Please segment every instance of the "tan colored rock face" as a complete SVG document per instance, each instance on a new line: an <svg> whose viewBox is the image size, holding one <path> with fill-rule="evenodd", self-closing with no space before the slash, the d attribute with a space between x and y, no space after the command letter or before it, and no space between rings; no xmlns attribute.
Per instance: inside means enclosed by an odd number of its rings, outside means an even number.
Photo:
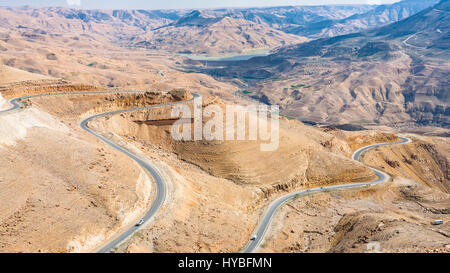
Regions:
<svg viewBox="0 0 450 273"><path fill-rule="evenodd" d="M170 107L164 113L159 110L152 111L152 115L147 111L140 111L110 118L100 128L109 128L123 136L131 136L157 144L176 154L185 160L199 166L210 174L240 183L254 185L263 185L267 186L281 184L303 185L306 178L305 173L307 169L311 167L313 173L317 173L321 163L315 161L311 164L312 156L315 151L323 153L322 160L326 161L329 156L333 158L327 162L333 162L337 165L328 166L337 172L329 175L338 181L363 181L373 179L373 173L354 162L350 161L343 157L336 157L322 146L321 140L329 138L327 134L309 127L293 122L281 122L280 133L280 143L278 149L272 152L264 152L260 150L260 145L263 141L250 141L246 140L240 141L174 141L170 135L172 123L163 124L163 120L169 120ZM322 179L318 178L309 182L316 183ZM153 123L148 120L161 121L160 123ZM333 183L327 179L325 183ZM217 102L220 106L223 102ZM349 172L346 178L345 172ZM360 177L353 177L355 174Z"/></svg>
<svg viewBox="0 0 450 273"><path fill-rule="evenodd" d="M1 193L0 200L2 208L0 218L0 252L47 252L88 251L100 242L82 239L98 236L100 241L112 231L120 228L125 218L130 214L139 211L136 206L139 200L136 190L136 186L141 171L129 160L110 150L79 132L68 130L62 131L51 127L47 128L38 125L27 129L26 135L16 140L14 146L4 146L0 149L1 157ZM21 124L27 118L27 114L36 115L36 112L22 112ZM70 245L70 241L82 241L80 245ZM141 208L145 208L148 204L140 204Z"/></svg>
<svg viewBox="0 0 450 273"><path fill-rule="evenodd" d="M373 179L373 174L360 164L346 158L354 149L376 142L395 141L395 135L375 132L347 132L331 129L319 129L283 119L281 123L280 150L264 155L252 142L173 142L170 137L170 125L139 123L135 121L164 120L170 116L170 108L164 107L148 111L135 111L92 122L90 126L114 138L130 149L155 161L171 180L170 200L156 221L123 245L117 251L200 252L223 251L234 252L242 248L252 233L266 204L273 199L296 189L347 182L367 181ZM126 157L111 150L78 128L79 120L95 113L151 104L166 103L176 98L189 97L186 91L174 91L167 94L149 92L142 94L82 95L52 96L30 100L31 108L14 115L21 115L19 121L12 123L18 126L27 120L38 119L41 123L30 123L26 132L1 150L3 161L0 168L4 195L0 196L3 210L0 219L0 234L2 251L82 251L91 250L108 236L118 231L147 208L150 188L143 186L143 173ZM289 227L287 240L280 240L273 236L273 245L263 247L262 251L329 251L349 251L354 236L339 227L334 234L333 228L347 223L339 217L343 213L357 213L350 221L356 221L366 213L364 209L381 209L383 213L375 215L374 225L392 218L391 206L385 203L388 198L407 200L416 194L427 196L427 191L408 192L404 186L399 190L389 190L383 193L368 190L347 203L334 204L334 197L327 201L332 208L318 206L315 213L312 222L300 226L292 215L286 221L282 212L276 220L278 228ZM411 149L428 153L430 158L438 159L433 151L439 151L448 144L440 141L435 149L421 143ZM444 197L436 195L436 202L424 204L440 211ZM218 99L206 97L205 103L223 105ZM393 244L387 246L378 238L382 249L399 249ZM420 231L416 223L401 228ZM324 219L332 219L322 231ZM325 243L329 240L338 240L331 246ZM303 227L302 233L290 226ZM358 251L367 246L355 244ZM14 116L2 117L5 122ZM46 238L40 235L45 228ZM358 233L365 234L365 226ZM411 207L411 215L417 209ZM334 236L342 231L344 235ZM12 200L11 196L21 196Z"/></svg>
<svg viewBox="0 0 450 273"><path fill-rule="evenodd" d="M340 253L413 252L449 252L446 248L450 241L447 235L449 231L448 225L442 226L437 229L431 225L432 219L441 218L448 220L448 216L439 213L438 209L449 205L449 195L441 192L435 191L403 178L396 178L392 183L378 186L370 189L342 191L329 193L324 193L297 199L284 206L276 218L265 242L260 249L261 252L280 252L311 253L336 252ZM405 198L402 191L409 189L424 198L417 204L417 200ZM410 238L414 233L414 241Z"/></svg>
<svg viewBox="0 0 450 273"><path fill-rule="evenodd" d="M8 66L2 65L0 65L0 85L11 84L15 83L28 81L47 80L52 80L52 78L37 74L31 73Z"/></svg>
<svg viewBox="0 0 450 273"><path fill-rule="evenodd" d="M261 249L262 252L426 252L447 252L449 225L443 225L437 229L431 223L436 219L450 220L446 211L450 203L450 198L447 187L449 181L446 173L448 157L448 140L444 138L416 137L415 142L404 145L380 147L364 155L363 162L394 175L393 181L367 189L359 189L319 194L297 199L282 208L267 238L266 242ZM398 166L392 167L386 162L386 158L398 162ZM415 237L413 241L409 237L412 233ZM411 180L403 177L408 177L416 181Z"/></svg>
<svg viewBox="0 0 450 273"><path fill-rule="evenodd" d="M5 109L8 107L7 102L0 93L0 110Z"/></svg>
<svg viewBox="0 0 450 273"><path fill-rule="evenodd" d="M433 189L445 192L450 194L450 184L449 165L450 151L448 145L448 139L444 138L429 138L423 137L413 143L399 147L384 147L372 152L368 153L365 157L366 162L371 165L376 166L396 175L409 178Z"/></svg>
<svg viewBox="0 0 450 273"><path fill-rule="evenodd" d="M175 24L154 30L148 32L137 37L132 43L135 46L145 47L151 49L180 52L188 52L192 54L205 54L215 56L223 54L238 53L244 53L256 49L268 49L307 41L307 38L285 33L278 30L242 19L235 19L228 17L214 19L214 22L205 22L193 24L186 22Z"/></svg>
<svg viewBox="0 0 450 273"><path fill-rule="evenodd" d="M92 251L110 237L140 217L149 206L154 194L152 182L146 173L129 158L113 150L82 130L78 126L81 115L92 115L97 111L104 111L156 103L163 103L173 99L168 95L150 96L148 95L113 94L109 96L91 95L75 95L42 97L30 100L25 110L0 115L1 134L5 133L0 144L1 162L0 161L1 193L0 200L2 207L0 214L0 252L79 252Z"/></svg>
<svg viewBox="0 0 450 273"><path fill-rule="evenodd" d="M102 90L145 90L140 94L90 94L41 97L29 100L25 110L0 116L0 252L77 252L92 251L139 220L152 203L156 193L152 179L128 157L114 150L79 128L80 120L102 112L190 99L193 91L204 95L204 106L249 103L233 94L246 83L238 78L216 79L203 73L193 73L191 65L207 68L199 62L188 62L175 52L193 48L193 53L226 54L303 42L304 38L283 33L268 26L239 19L223 18L207 25L181 25L155 29L170 24L169 20L153 20L139 12L119 11L116 17L109 11L89 11L94 21L70 20L73 11L66 9L35 10L24 8L17 11L0 10L0 17L5 19L0 29L0 107L8 107L7 100L20 96L45 93ZM167 200L154 220L114 251L121 252L237 252L248 242L268 204L278 197L304 188L374 180L375 176L366 166L348 159L351 153L362 146L398 140L394 130L385 126L408 120L410 113L422 113L402 93L405 85L422 88L421 78L432 79L427 83L434 87L445 86L439 79L449 64L431 61L422 65L403 52L397 52L381 60L362 59L356 63L342 57L343 47L331 47L325 60L316 58L291 59L288 51L286 60L273 58L261 69L250 61L250 77L274 73L270 81L250 82L250 94L280 105L285 113L302 117L307 120L335 123L370 123L376 130L353 132L308 126L300 122L281 117L279 149L262 153L259 141L174 141L170 133L174 119L170 117L170 107L128 112L91 121L89 126L138 155L154 163L169 182ZM393 252L448 251L449 166L448 139L414 136L415 142L404 146L381 148L365 154L364 161L393 175L394 181L373 188L327 193L297 199L282 207L260 251L267 252ZM159 50L127 48L131 40L117 41L118 33L132 33L135 43L146 42ZM364 59L374 51L397 46L383 43L370 43L361 50ZM421 100L439 98L439 88L433 89L417 96ZM137 19L144 25L130 25L123 22L121 16ZM429 225L436 218L444 218L444 225L437 227ZM431 133L430 128L418 128L416 132ZM418 44L418 40L413 37L408 42ZM241 72L234 67L227 72ZM416 79L412 71L419 71ZM411 233L415 240L411 245Z"/></svg>

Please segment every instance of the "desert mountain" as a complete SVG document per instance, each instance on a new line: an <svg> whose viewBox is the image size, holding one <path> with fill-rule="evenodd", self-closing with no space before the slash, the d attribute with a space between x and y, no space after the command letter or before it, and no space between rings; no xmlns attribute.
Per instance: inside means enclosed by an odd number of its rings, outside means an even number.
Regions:
<svg viewBox="0 0 450 273"><path fill-rule="evenodd" d="M275 29L306 22L322 21L336 16L341 19L374 8L369 6L323 7L294 7L263 9L258 22L225 14L228 10L207 12L203 11L89 11L55 8L0 8L0 111L10 107L8 100L27 95L61 93L21 100L25 108L0 114L0 252L88 252L97 250L113 238L131 236L111 248L113 252L237 253L248 244L272 201L300 190L336 185L373 181L378 178L369 165L390 174L392 179L374 186L298 195L280 208L280 213L273 217L261 244L262 252L449 252L450 152L448 138L422 136L409 132L410 144L381 146L366 152L360 162L349 159L356 149L369 145L400 140L393 126L428 124L448 127L449 121L449 4L447 0L410 18L389 26L359 33L286 46L270 56L239 62L213 62L206 64L177 55L177 50L217 53L288 44L292 36ZM175 140L172 131L175 120L173 103L178 102L205 113L209 105L226 111L227 105L248 104L248 97L272 104L281 104L282 113L305 120L328 123L352 123L339 126L311 126L284 116L276 120L278 149L266 152L261 151L264 117L256 117L259 133L256 141L250 140L252 113L237 113L236 126L224 124L225 132L235 131L243 115L245 140L205 140ZM202 94L203 110L188 100L192 91ZM149 222L136 229L155 207L161 197L165 200ZM112 91L147 90L143 92L87 93L83 91L106 90ZM81 129L80 120L90 119L86 125L95 135ZM184 125L197 127L196 120L181 118ZM155 50L135 48L156 41ZM361 125L383 125L375 130L363 130ZM214 113L214 118L226 123L226 114ZM203 117L199 125L205 128L213 118ZM160 175L167 190L161 191L156 173ZM145 171L143 161L151 165L154 170ZM221 82L207 74L194 72L206 72L225 80ZM436 219L444 219L443 225L432 225Z"/></svg>
<svg viewBox="0 0 450 273"><path fill-rule="evenodd" d="M397 126L415 123L428 125L432 124L448 127L450 123L449 57L450 9L450 2L446 0L398 23L369 31L326 39L320 39L307 43L285 48L268 57L255 58L247 62L241 62L232 68L218 69L210 72L217 76L240 77L248 84L246 93L253 97L270 104L280 104L286 114L317 122L334 123L386 124Z"/></svg>
<svg viewBox="0 0 450 273"><path fill-rule="evenodd" d="M439 2L438 0L404 0L393 4L379 5L341 5L319 6L293 6L279 7L257 8L233 8L209 10L201 10L203 16L208 16L210 19L228 17L235 19L242 19L273 28L289 33L314 39L330 37L361 31L367 29L387 25L399 21L415 14Z"/></svg>
<svg viewBox="0 0 450 273"><path fill-rule="evenodd" d="M425 9L438 3L440 0L405 0L387 5L382 5L363 13L357 13L346 18L342 19L338 19L334 18L317 22L312 22L302 26L285 29L286 32L300 35L312 38L319 38L330 37L352 33L358 32L363 30L390 24L407 18Z"/></svg>
<svg viewBox="0 0 450 273"><path fill-rule="evenodd" d="M213 54L236 53L254 49L266 49L304 42L306 38L285 33L275 29L243 19L234 19L230 17L215 17L195 10L179 19L179 20L167 26L158 28L139 36L130 43L134 46L166 51L201 54Z"/></svg>
<svg viewBox="0 0 450 273"><path fill-rule="evenodd" d="M367 5L329 5L325 6L286 6L276 7L254 8L232 8L209 10L202 10L203 13L206 13L213 17L230 17L236 19L243 19L284 31L291 28L299 27L314 23L321 22L327 20L337 20L344 19L353 15L367 12L375 8L377 6Z"/></svg>
<svg viewBox="0 0 450 273"><path fill-rule="evenodd" d="M271 48L304 41L303 37L314 39L341 35L390 24L399 21L417 13L426 8L436 4L439 0L403 0L403 1L388 5L372 6L368 5L338 6L291 7L228 9L192 11L165 27L158 28L138 37L136 42L132 40L131 46L144 47L159 50L179 51L190 53L213 54L244 51L257 48ZM286 36L285 33L293 34L302 37Z"/></svg>
<svg viewBox="0 0 450 273"><path fill-rule="evenodd" d="M10 31L15 30L25 37L43 39L42 36L50 32L52 36L74 34L101 41L112 42L120 46L135 47L167 51L172 53L181 52L200 54L216 54L237 53L257 49L269 49L304 42L308 38L328 37L357 31L394 22L407 17L436 2L436 0L419 1L415 0L405 0L392 5L375 6L371 5L301 6L258 8L200 10L83 10L64 8L35 8L27 6L14 8L0 8L1 27Z"/></svg>
<svg viewBox="0 0 450 273"><path fill-rule="evenodd" d="M165 25L179 18L181 11L156 11L134 10L83 10L53 7L45 8L36 8L25 6L14 8L0 8L0 17L1 27L10 31L15 29L19 31L26 32L30 35L37 36L49 33L53 35L59 35L71 33L93 37L97 39L103 38L115 42L120 42L123 40L128 40L137 33L144 33L146 30Z"/></svg>

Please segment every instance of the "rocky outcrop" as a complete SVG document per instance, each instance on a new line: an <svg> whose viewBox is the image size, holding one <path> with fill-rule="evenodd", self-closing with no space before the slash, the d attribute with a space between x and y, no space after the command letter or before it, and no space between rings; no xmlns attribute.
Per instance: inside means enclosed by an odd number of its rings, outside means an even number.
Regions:
<svg viewBox="0 0 450 273"><path fill-rule="evenodd" d="M364 157L365 163L383 169L388 172L400 176L410 178L429 187L446 193L450 192L450 165L448 157L448 153L447 144L443 143L435 143L425 140L417 140L411 144L386 147L382 147L375 151L368 152Z"/></svg>
<svg viewBox="0 0 450 273"><path fill-rule="evenodd" d="M67 81L63 80L40 80L38 81L32 80L28 81L16 82L15 83L0 85L0 93L6 98L12 98L30 95L36 94L49 93L71 92L75 92L92 91L101 90L101 88L89 85L71 83Z"/></svg>
<svg viewBox="0 0 450 273"><path fill-rule="evenodd" d="M199 11L193 11L176 22L163 27L157 28L134 38L129 42L129 46L144 47L149 49L183 53L215 55L232 54L240 53L256 49L269 49L290 44L300 43L308 40L303 37L285 33L281 31L249 21L242 19L234 19L228 16L218 17L212 17Z"/></svg>

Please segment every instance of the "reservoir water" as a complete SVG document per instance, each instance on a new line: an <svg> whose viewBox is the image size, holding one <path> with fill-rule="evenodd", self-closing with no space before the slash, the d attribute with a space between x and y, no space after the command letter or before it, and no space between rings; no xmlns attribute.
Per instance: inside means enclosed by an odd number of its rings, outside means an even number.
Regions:
<svg viewBox="0 0 450 273"><path fill-rule="evenodd" d="M179 54L193 60L202 61L243 61L248 60L254 57L258 57L271 55L270 54L270 50L262 50L249 53L247 53L234 55L212 56L197 55L189 54Z"/></svg>

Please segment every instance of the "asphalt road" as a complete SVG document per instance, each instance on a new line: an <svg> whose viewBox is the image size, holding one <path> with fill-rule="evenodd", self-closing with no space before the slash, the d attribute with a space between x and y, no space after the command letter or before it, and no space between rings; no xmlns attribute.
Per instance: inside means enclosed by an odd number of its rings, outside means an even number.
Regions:
<svg viewBox="0 0 450 273"><path fill-rule="evenodd" d="M28 99L30 99L40 97L50 96L65 95L72 95L93 94L107 94L128 93L144 93L144 91L91 91L89 92L60 92L41 94L25 96L11 99L9 102L12 105L11 108L6 109L0 111L0 114L4 114L23 108L21 101Z"/></svg>
<svg viewBox="0 0 450 273"><path fill-rule="evenodd" d="M254 235L256 235L256 239L249 242L242 252L246 253L250 253L256 250L260 245L263 240L270 225L278 209L288 201L296 197L327 191L371 186L383 182L388 181L390 177L389 175L379 170L368 167L377 174L378 179L374 181L365 183L357 183L331 186L309 189L296 192L286 195L272 202L269 206ZM382 146L403 144L411 142L410 138L402 137L398 137L402 140L398 142L369 145L358 150L352 155L352 159L359 161L362 154L371 149Z"/></svg>
<svg viewBox="0 0 450 273"><path fill-rule="evenodd" d="M109 252L115 247L133 234L154 217L164 203L167 193L167 188L164 180L156 168L119 145L102 136L91 129L86 125L91 121L100 117L126 112L155 108L189 102L190 101L182 101L173 103L126 109L103 113L90 117L82 121L80 125L82 129L87 131L101 140L113 148L125 154L134 160L150 174L153 176L157 187L157 196L150 209L143 217L144 223L140 226L135 225L113 239L100 249L98 253L105 253ZM249 242L243 252L250 253L259 247L276 212L286 202L298 196L327 191L350 188L355 188L374 185L388 180L390 176L382 171L368 167L374 171L378 178L376 181L364 183L357 183L331 186L311 189L295 192L282 197L271 203L255 233L256 239ZM99 91L97 92L72 92L54 93L26 96L10 100L12 107L6 110L0 111L0 115L18 110L22 108L21 100L45 96L64 95L91 94L126 93L142 93L137 91ZM410 139L400 136L401 142L375 144L364 147L358 150L353 154L352 159L359 161L362 154L367 151L376 147L408 143ZM191 101L200 96L194 93L194 97Z"/></svg>
<svg viewBox="0 0 450 273"><path fill-rule="evenodd" d="M144 225L152 219L160 209L164 203L167 195L167 187L162 177L155 166L153 166L144 161L137 156L115 143L102 136L91 129L86 125L91 121L97 118L110 115L114 115L120 113L148 109L156 108L164 106L169 106L192 101L200 95L193 93L193 97L191 100L173 103L147 106L145 107L138 107L129 109L121 110L99 114L88 118L80 123L80 127L97 137L110 146L119 151L125 154L134 160L149 173L153 176L157 189L157 195L150 209L142 218L144 222L143 224L139 226L135 225L127 230L125 231L100 249L97 253L106 253L111 251L116 246L132 235Z"/></svg>
<svg viewBox="0 0 450 273"><path fill-rule="evenodd" d="M201 96L193 92L193 97L191 100L157 105L152 105L143 107L139 107L103 113L89 117L81 122L80 127L100 139L113 148L123 153L131 158L147 171L153 177L156 184L157 191L157 195L151 207L143 217L144 223L139 226L135 225L114 238L101 248L97 253L106 253L111 251L115 247L133 234L152 219L160 209L164 203L167 195L167 187L164 180L156 167L146 162L134 154L117 144L104 137L88 127L89 122L97 118L120 113L156 108L165 106L169 106L192 101ZM36 95L26 96L12 99L9 101L12 107L6 110L0 111L0 115L8 113L22 109L24 107L21 102L23 100L39 97L47 96L62 95L96 94L132 93L143 93L139 91L98 91L96 92L74 92L52 93Z"/></svg>

